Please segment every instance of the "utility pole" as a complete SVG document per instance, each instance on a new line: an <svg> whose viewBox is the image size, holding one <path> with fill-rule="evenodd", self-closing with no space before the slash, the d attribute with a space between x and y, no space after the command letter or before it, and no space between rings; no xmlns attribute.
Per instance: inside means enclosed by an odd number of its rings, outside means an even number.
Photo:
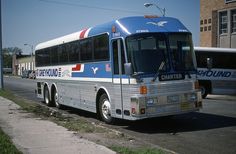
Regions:
<svg viewBox="0 0 236 154"><path fill-rule="evenodd" d="M2 45L2 7L1 6L2 0L0 0L0 89L1 91L4 87L3 82L3 60Z"/></svg>

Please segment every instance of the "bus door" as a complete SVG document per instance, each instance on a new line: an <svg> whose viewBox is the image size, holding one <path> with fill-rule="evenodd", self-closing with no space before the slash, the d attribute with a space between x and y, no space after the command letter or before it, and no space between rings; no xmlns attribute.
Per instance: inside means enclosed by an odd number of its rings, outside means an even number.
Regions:
<svg viewBox="0 0 236 154"><path fill-rule="evenodd" d="M116 116L123 118L123 88L122 83L124 75L124 66L125 60L124 47L122 39L117 39L112 41L113 59L113 93L112 95L114 96L111 101L115 102L111 104L115 105L114 107L116 110Z"/></svg>

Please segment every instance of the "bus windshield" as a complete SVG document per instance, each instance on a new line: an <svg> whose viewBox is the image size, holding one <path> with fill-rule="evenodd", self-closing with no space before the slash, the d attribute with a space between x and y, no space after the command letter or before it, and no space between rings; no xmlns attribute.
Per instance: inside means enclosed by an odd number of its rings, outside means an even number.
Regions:
<svg viewBox="0 0 236 154"><path fill-rule="evenodd" d="M142 35L137 35L127 38L127 53L129 62L131 62L135 73L155 74L158 71L166 71L170 69L168 60L167 49L167 42L164 34L144 34L146 35L140 34Z"/></svg>
<svg viewBox="0 0 236 154"><path fill-rule="evenodd" d="M127 49L128 61L131 62L135 73L140 74L152 74L169 72L171 69L175 71L187 71L196 70L196 66L194 65L194 61L193 56L194 58L193 48L190 34L181 34L173 33L175 34L167 33L148 33L146 34L141 34L128 37L126 41L127 45Z"/></svg>
<svg viewBox="0 0 236 154"><path fill-rule="evenodd" d="M176 71L195 71L196 69L196 65L193 65L197 62L194 63L194 54L192 42L191 35L189 34L170 34L168 35L170 47L170 53L173 69Z"/></svg>

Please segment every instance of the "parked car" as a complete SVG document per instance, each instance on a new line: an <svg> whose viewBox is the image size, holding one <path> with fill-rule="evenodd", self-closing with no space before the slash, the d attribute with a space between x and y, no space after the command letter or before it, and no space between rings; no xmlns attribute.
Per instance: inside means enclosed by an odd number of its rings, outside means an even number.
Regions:
<svg viewBox="0 0 236 154"><path fill-rule="evenodd" d="M31 79L35 79L36 77L35 71L31 71L30 75L29 73L29 78Z"/></svg>
<svg viewBox="0 0 236 154"><path fill-rule="evenodd" d="M29 70L25 70L22 72L22 76L20 77L25 78L29 78L29 74L33 71Z"/></svg>

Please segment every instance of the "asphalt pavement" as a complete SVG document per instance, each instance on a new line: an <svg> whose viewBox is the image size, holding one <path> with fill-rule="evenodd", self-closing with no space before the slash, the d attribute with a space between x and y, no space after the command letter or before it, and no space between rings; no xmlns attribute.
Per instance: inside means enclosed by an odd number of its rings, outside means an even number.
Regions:
<svg viewBox="0 0 236 154"><path fill-rule="evenodd" d="M56 154L90 154L94 153L99 154L115 154L115 152L105 147L89 141L79 137L79 135L75 135L73 131L68 131L67 129L47 120L43 120L39 118L35 118L32 114L24 112L17 104L2 97L0 97L0 126L5 133L9 135L16 147L25 154Z"/></svg>

